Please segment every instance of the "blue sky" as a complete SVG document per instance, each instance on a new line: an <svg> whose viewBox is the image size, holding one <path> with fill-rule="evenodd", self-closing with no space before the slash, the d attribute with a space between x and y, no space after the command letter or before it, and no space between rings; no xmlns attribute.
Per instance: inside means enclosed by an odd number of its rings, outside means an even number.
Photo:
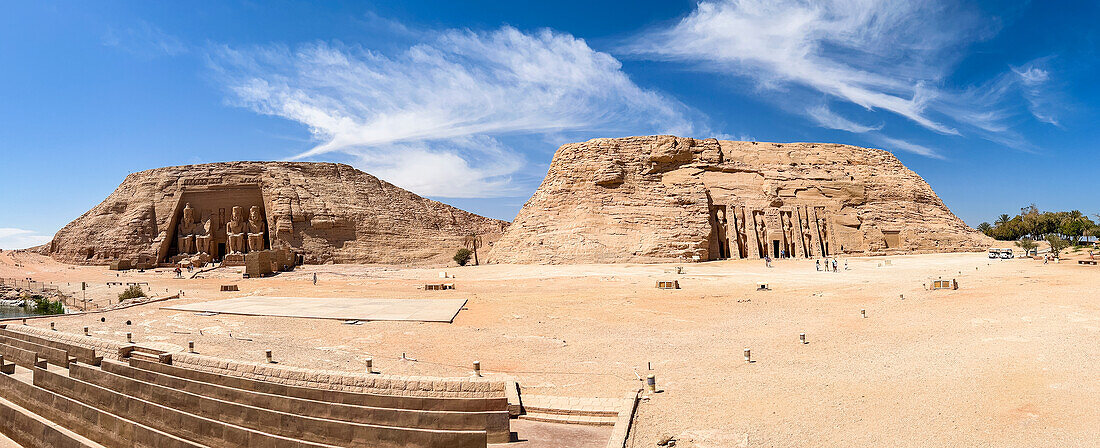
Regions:
<svg viewBox="0 0 1100 448"><path fill-rule="evenodd" d="M47 241L55 231L108 196L128 173L161 166L233 160L335 161L349 163L417 193L485 215L510 220L538 186L558 145L591 138L670 133L686 136L785 142L834 142L887 149L925 178L951 209L972 226L1034 202L1041 208L1100 213L1096 152L1100 98L1098 2L899 2L864 0L818 1L606 2L590 1L522 2L5 2L0 26L0 248L23 247Z"/></svg>

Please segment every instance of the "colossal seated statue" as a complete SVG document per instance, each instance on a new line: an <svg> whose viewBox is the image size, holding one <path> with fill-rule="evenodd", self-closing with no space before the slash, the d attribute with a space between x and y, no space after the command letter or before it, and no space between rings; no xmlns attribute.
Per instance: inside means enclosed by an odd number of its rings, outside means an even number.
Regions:
<svg viewBox="0 0 1100 448"><path fill-rule="evenodd" d="M182 214L183 215L177 227L178 247L179 254L189 254L195 252L195 241L196 225L193 210L188 202L184 208Z"/></svg>
<svg viewBox="0 0 1100 448"><path fill-rule="evenodd" d="M195 236L196 246L197 253L203 253L210 254L212 251L210 245L212 238L212 219L209 215L202 223L201 233Z"/></svg>
<svg viewBox="0 0 1100 448"><path fill-rule="evenodd" d="M257 206L252 206L249 211L248 230L247 239L249 252L264 250L264 239L265 223L260 213L260 208Z"/></svg>
<svg viewBox="0 0 1100 448"><path fill-rule="evenodd" d="M231 253L242 253L246 250L245 243L246 223L242 221L243 217L242 214L243 208L235 205L232 209L232 215L231 219L226 225L226 229L228 244L228 251Z"/></svg>

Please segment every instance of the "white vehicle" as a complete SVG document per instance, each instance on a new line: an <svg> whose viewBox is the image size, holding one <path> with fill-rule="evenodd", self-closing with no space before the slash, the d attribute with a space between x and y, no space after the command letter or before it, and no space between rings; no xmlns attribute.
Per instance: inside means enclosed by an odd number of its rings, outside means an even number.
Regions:
<svg viewBox="0 0 1100 448"><path fill-rule="evenodd" d="M989 249L988 252L988 258L991 259L996 259L1000 258L1000 249Z"/></svg>
<svg viewBox="0 0 1100 448"><path fill-rule="evenodd" d="M1002 249L1001 252L1001 258L1004 259L1010 259L1014 258L1014 254L1012 249L1010 248L1008 249Z"/></svg>

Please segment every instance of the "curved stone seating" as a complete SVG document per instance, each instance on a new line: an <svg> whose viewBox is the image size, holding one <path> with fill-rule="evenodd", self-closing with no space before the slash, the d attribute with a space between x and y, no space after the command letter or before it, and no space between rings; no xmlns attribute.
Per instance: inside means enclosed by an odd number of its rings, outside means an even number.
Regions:
<svg viewBox="0 0 1100 448"><path fill-rule="evenodd" d="M36 353L40 358L45 359L48 363L67 368L74 358L70 357L67 351L41 345L23 340L0 335L0 343Z"/></svg>
<svg viewBox="0 0 1100 448"><path fill-rule="evenodd" d="M198 356L176 354L173 359L173 366L130 359L130 364L135 367L189 379L246 390L320 401L374 407L445 411L488 411L507 410L508 402L502 389L498 396L465 398L461 397L390 395L376 393L354 392L278 383L207 371L176 365ZM274 369L243 363L206 358L198 361L212 361L228 368L243 371L253 371L253 369L267 369L274 376L285 370L287 377L308 375L312 373L304 369ZM379 375L367 375L366 379L376 381L391 381ZM460 383L451 381L451 387L461 387Z"/></svg>
<svg viewBox="0 0 1100 448"><path fill-rule="evenodd" d="M103 446L60 428L55 424L8 401L0 398L0 432L13 441L25 448L83 448L101 448Z"/></svg>
<svg viewBox="0 0 1100 448"><path fill-rule="evenodd" d="M195 444L123 418L116 415L67 397L30 384L7 375L0 375L0 395L28 411L41 416L48 416L48 420L95 442L112 447L185 448L202 448L203 445ZM35 371L46 372L42 368ZM0 425L5 425L4 421L0 421Z"/></svg>
<svg viewBox="0 0 1100 448"><path fill-rule="evenodd" d="M485 431L448 431L374 425L324 419L286 413L213 398L137 380L79 364L73 364L70 368L70 375L73 380L78 380L134 398L165 406L194 415L267 433L306 441L340 446L387 447L439 447L458 448L486 446L487 436Z"/></svg>
<svg viewBox="0 0 1100 448"><path fill-rule="evenodd" d="M50 330L28 325L0 325L9 332L24 334L52 341L60 342L72 346L94 350L96 354L105 358L119 360L125 357L126 353L132 348L132 344L127 344L85 335ZM80 361L89 364L87 361Z"/></svg>
<svg viewBox="0 0 1100 448"><path fill-rule="evenodd" d="M486 431L488 443L507 443L510 437L509 415L507 411L466 412L462 411L429 411L414 409L381 408L326 402L251 391L188 379L105 360L101 366L104 371L129 378L177 390L236 403L297 415L338 421L407 428L465 431Z"/></svg>
<svg viewBox="0 0 1100 448"><path fill-rule="evenodd" d="M29 369L35 367L46 368L46 360L39 358L35 352L16 347L2 343L0 343L0 353L6 361L10 361L14 363L18 366L24 367Z"/></svg>
<svg viewBox="0 0 1100 448"><path fill-rule="evenodd" d="M34 386L83 404L157 430L185 440L188 446L199 446L224 447L229 446L287 448L324 447L328 445L307 442L274 435L202 417L125 395L117 392L42 369L34 369L33 382ZM152 444L152 447L169 446ZM109 430L112 426L103 426Z"/></svg>
<svg viewBox="0 0 1100 448"><path fill-rule="evenodd" d="M79 346L61 341L15 331L4 328L0 328L0 335L57 349L64 350L73 358L82 363L93 365L98 365L102 359L102 356L97 356L94 349Z"/></svg>

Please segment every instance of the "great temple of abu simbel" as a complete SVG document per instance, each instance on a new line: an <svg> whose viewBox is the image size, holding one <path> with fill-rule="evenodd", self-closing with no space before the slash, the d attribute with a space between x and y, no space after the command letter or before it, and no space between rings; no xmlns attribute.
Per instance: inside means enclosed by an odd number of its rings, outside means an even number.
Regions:
<svg viewBox="0 0 1100 448"><path fill-rule="evenodd" d="M269 249L291 251L305 263L384 263L437 262L448 260L467 235L478 234L487 242L495 241L507 225L502 221L486 218L416 195L349 166L330 163L264 162L228 162L160 168L130 174L110 197L60 230L51 242L38 249L60 261L83 264L102 264L121 259L153 265L189 261L200 265L215 259L240 265L246 253Z"/></svg>

